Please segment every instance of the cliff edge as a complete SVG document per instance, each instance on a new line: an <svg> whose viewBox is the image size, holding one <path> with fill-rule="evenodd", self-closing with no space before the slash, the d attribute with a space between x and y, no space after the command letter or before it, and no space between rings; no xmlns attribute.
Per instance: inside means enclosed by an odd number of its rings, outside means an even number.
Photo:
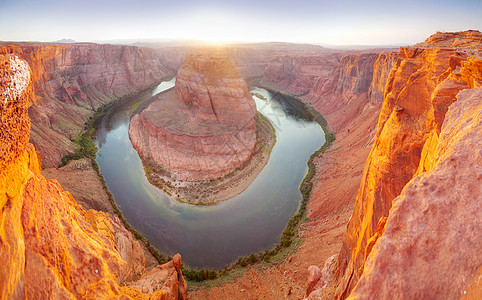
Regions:
<svg viewBox="0 0 482 300"><path fill-rule="evenodd" d="M397 60L388 78L384 93L384 103L379 117L375 141L367 161L346 236L338 260L338 275L339 282L336 297L345 299L357 285L350 297L364 299L382 295L386 298L396 296L429 298L442 294L452 298L463 296L463 290L470 282L481 262L480 224L477 220L481 218L480 177L480 152L472 153L480 142L480 91L462 90L480 87L482 82L481 34L478 30L454 33L437 33L423 43L410 47L400 47ZM433 274L453 274L444 278L433 279Z"/></svg>

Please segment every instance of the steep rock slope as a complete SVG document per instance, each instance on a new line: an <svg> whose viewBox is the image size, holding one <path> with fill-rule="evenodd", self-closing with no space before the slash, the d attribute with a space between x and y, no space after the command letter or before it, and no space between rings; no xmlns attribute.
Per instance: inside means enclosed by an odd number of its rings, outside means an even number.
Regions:
<svg viewBox="0 0 482 300"><path fill-rule="evenodd" d="M431 148L431 168L413 179L406 185L399 196L394 199L382 237L377 241L366 261L363 274L349 298L353 299L394 298L402 296L408 299L420 298L427 299L442 297L449 299L458 299L467 293L467 287L472 279L480 276L475 274L482 262L482 184L482 152L482 88L463 90L457 96L457 102L450 106L445 118L436 147ZM482 290L482 283L478 282L478 288ZM434 274L444 274L447 276L434 276Z"/></svg>
<svg viewBox="0 0 482 300"><path fill-rule="evenodd" d="M168 171L170 177L180 180L207 180L223 176L241 166L251 157L256 141L256 107L246 84L226 55L216 52L199 52L189 56L177 75L175 91L163 94L140 113L132 117L129 129L129 135L133 145L147 163L152 162Z"/></svg>
<svg viewBox="0 0 482 300"><path fill-rule="evenodd" d="M434 149L438 147L442 125L448 108L456 99L457 93L463 89L481 86L481 60L475 57L480 53L480 32L467 31L459 33L435 34L424 43L411 47L401 48L398 54L398 59L390 73L385 90L384 104L379 117L376 138L365 167L362 180L348 228L348 232L339 256L339 284L336 297L345 298L355 286L363 272L365 260L376 241L384 233L384 226L394 199L399 195L407 183L415 176L432 169L437 162ZM450 44L449 48L441 47Z"/></svg>
<svg viewBox="0 0 482 300"><path fill-rule="evenodd" d="M32 71L32 79L33 93L30 99L29 115L32 122L31 141L40 152L43 158L43 167L57 167L65 154L73 152L74 145L71 141L83 128L84 124L97 108L127 95L141 91L161 81L169 73L159 62L158 53L153 49L116 45L82 44L68 44L18 43L9 44L3 43L0 47L0 54L14 53L28 62Z"/></svg>
<svg viewBox="0 0 482 300"><path fill-rule="evenodd" d="M28 64L14 55L0 55L0 117L2 121L0 128L0 200L0 259L0 299L43 299L48 297L67 299L108 299L129 298L125 295L138 290L119 287L118 283L124 278L132 277L118 252L119 244L116 240L108 214L92 210L85 211L75 201L56 181L45 179L40 173L40 157L32 145L28 144L30 125L28 117L29 85L31 81ZM186 286L179 268L173 262L165 267L177 275L164 285L165 274L161 274L157 277L160 284L156 286L158 296L186 299ZM142 295L148 298L149 294Z"/></svg>

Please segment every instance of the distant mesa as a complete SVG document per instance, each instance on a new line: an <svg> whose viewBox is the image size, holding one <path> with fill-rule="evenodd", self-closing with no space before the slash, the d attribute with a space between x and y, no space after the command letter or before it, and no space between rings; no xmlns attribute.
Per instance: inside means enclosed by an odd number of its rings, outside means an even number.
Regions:
<svg viewBox="0 0 482 300"><path fill-rule="evenodd" d="M226 55L213 50L196 52L187 57L183 66L178 70L175 88L156 96L146 108L132 117L129 128L129 135L133 145L143 159L144 164L155 170L176 180L191 181L204 181L222 177L245 164L250 158L254 151L257 138L257 112L255 103L249 91L246 83L241 77L237 69Z"/></svg>
<svg viewBox="0 0 482 300"><path fill-rule="evenodd" d="M72 39L61 39L59 40L53 41L50 43L56 43L71 44L76 43L78 42Z"/></svg>

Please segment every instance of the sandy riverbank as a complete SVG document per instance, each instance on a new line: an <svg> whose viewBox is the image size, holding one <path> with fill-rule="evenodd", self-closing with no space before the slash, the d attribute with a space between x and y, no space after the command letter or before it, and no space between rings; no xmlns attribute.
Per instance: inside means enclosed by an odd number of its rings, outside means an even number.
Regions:
<svg viewBox="0 0 482 300"><path fill-rule="evenodd" d="M224 177L206 181L199 181L193 182L176 180L166 175L160 173L146 161L142 159L145 170L148 178L151 183L162 189L179 201L197 205L212 205L231 198L243 192L255 179L267 163L269 159L271 151L275 144L276 138L274 128L267 118L258 113L257 128L257 139L255 149L251 157L242 168L238 168Z"/></svg>

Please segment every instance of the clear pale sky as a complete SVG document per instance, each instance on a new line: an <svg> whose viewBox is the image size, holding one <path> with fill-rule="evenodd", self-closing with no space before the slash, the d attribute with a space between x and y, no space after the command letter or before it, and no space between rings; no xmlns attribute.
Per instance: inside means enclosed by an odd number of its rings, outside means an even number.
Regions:
<svg viewBox="0 0 482 300"><path fill-rule="evenodd" d="M51 41L65 38L69 38L79 41L91 41L121 39L193 39L217 42L236 41L277 41L333 44L337 45L358 44L366 45L395 44L411 44L421 41L437 31L457 31L471 29L482 30L482 0L406 0L402 1L378 0L245 0L241 1L201 0L80 0L76 1L64 0L0 0L0 40L9 41Z"/></svg>

